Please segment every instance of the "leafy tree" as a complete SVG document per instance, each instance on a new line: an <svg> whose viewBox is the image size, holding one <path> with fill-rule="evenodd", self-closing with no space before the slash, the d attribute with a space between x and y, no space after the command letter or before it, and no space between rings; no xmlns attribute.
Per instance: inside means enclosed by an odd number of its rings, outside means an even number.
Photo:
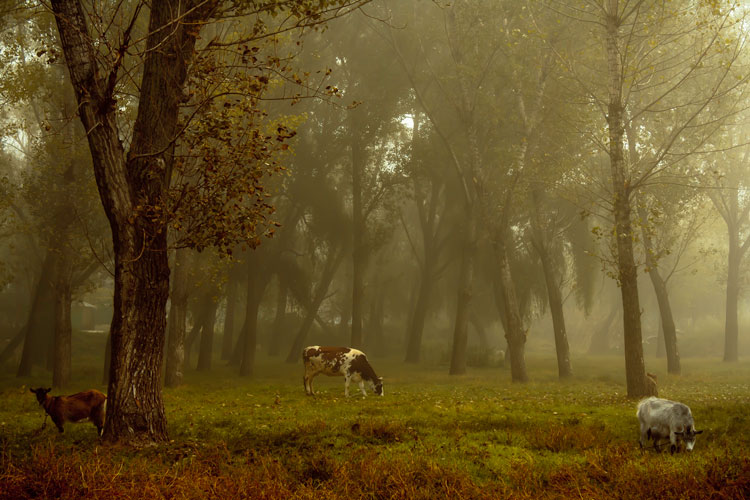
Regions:
<svg viewBox="0 0 750 500"><path fill-rule="evenodd" d="M591 137L608 156L611 188L608 194L613 225L612 232L615 266L614 274L621 289L623 307L624 345L628 396L637 397L648 394L643 357L635 243L637 237L634 225L633 206L637 191L649 183L654 184L694 149L695 142L683 140L686 134L700 128L704 136L715 130L716 117L710 115L711 105L735 90L744 80L735 78L737 58L742 42L737 36L737 19L730 4L724 2L645 0L630 2L615 0L598 1L588 0L575 7L553 0L547 4L579 26L591 31L598 45L580 48L577 53L552 44L568 72L592 104L600 111L606 135L592 130ZM628 162L626 133L631 125L637 134L634 145L641 155L638 163Z"/></svg>
<svg viewBox="0 0 750 500"><path fill-rule="evenodd" d="M167 229L171 220L188 229L185 244L199 246L217 245L229 250L237 242L257 242L256 230L266 203L255 182L226 186L212 193L214 140L198 151L187 141L187 151L200 156L199 179L189 178L173 187L185 197L171 196L172 173L183 166L174 158L175 146L186 124L180 117L181 105L187 100L193 109L203 109L202 92L186 93L191 62L203 67L207 75L214 57L204 56L213 47L234 51L239 58L234 65L257 68L250 78L251 95L242 94L239 101L252 103L268 84L267 71L289 72L275 54L266 54L261 61L256 55L262 42L281 32L319 24L364 3L359 1L310 2L305 0L282 3L266 1L226 4L215 1L161 2L118 5L89 18L80 2L73 0L55 0L51 2L60 36L61 44L77 99L79 116L86 130L100 197L111 226L115 259L114 319L111 326L112 352L105 437L109 440L131 439L164 440L167 435L160 380L166 322L165 307L169 289L169 277ZM218 141L225 132L227 141L251 138L245 154L260 144L279 146L259 151L246 179L291 136L285 126L269 134L261 129L238 136L227 127L218 127ZM195 225L188 223L201 207L200 202L215 200L223 209L202 211L212 214L231 214L227 203L237 203L240 195L255 209L256 218ZM204 46L196 44L202 27L218 18L248 14L252 20L235 40L210 40ZM140 79L136 118L127 124L118 113L118 84L133 73L124 70L133 54ZM149 19L145 40L133 36L133 30L146 11ZM222 88L209 97L223 95ZM248 211L238 210L244 217Z"/></svg>

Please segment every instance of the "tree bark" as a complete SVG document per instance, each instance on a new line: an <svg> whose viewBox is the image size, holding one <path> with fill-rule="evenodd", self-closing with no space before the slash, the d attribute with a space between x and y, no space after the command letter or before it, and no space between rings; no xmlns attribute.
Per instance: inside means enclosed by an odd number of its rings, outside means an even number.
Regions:
<svg viewBox="0 0 750 500"><path fill-rule="evenodd" d="M637 280L637 270L633 253L633 235L631 215L629 179L626 175L623 148L624 125L622 97L622 67L618 45L620 20L617 0L609 0L608 14L606 21L606 47L608 64L609 96L607 121L609 138L609 154L613 188L613 206L617 255L617 270L623 305L624 342L627 395L632 398L648 396L643 356L639 298Z"/></svg>
<svg viewBox="0 0 750 500"><path fill-rule="evenodd" d="M184 383L185 361L185 349L186 321L188 297L187 284L190 255L188 249L177 249L175 256L175 262L172 277L171 303L169 315L169 332L167 340L167 354L165 374L165 386L170 387L176 387Z"/></svg>
<svg viewBox="0 0 750 500"><path fill-rule="evenodd" d="M161 393L161 369L163 360L166 319L166 303L169 292L169 266L167 256L167 229L160 212L168 184L182 92L198 32L215 3L157 1L151 4L149 30L146 42L138 109L129 152L126 157L117 123L117 104L113 96L118 67L111 70L99 67L98 50L88 31L85 14L80 3L74 0L52 0L51 5L55 14L62 47L78 103L79 116L86 131L101 201L111 226L115 259L114 313L111 328L112 356L109 378L107 413L104 437L107 441L164 441L168 439L165 414Z"/></svg>
<svg viewBox="0 0 750 500"><path fill-rule="evenodd" d="M104 354L104 359L102 377L102 385L109 385L109 378L111 363L112 344L111 339L111 330L107 335Z"/></svg>

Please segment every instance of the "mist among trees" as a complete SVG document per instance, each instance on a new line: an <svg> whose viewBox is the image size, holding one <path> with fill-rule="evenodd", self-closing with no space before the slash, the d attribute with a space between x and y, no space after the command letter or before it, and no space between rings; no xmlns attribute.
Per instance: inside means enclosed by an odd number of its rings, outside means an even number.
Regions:
<svg viewBox="0 0 750 500"><path fill-rule="evenodd" d="M104 439L164 441L167 435L162 386L181 386L186 372L229 364L239 378L257 376L256 360L269 358L296 371L306 345L340 345L362 349L371 358L442 367L457 379L475 367L492 367L492 375L523 383L535 378L526 356L554 358L560 380L576 377L576 358L616 353L622 359L628 397L649 395L648 369L679 375L684 357L709 356L734 364L749 348L745 287L750 233L749 54L746 5L722 0L358 0L98 2L8 0L0 8L0 367L23 378L43 370L54 388L66 389L79 365L72 354L75 331L96 332L108 402Z"/></svg>

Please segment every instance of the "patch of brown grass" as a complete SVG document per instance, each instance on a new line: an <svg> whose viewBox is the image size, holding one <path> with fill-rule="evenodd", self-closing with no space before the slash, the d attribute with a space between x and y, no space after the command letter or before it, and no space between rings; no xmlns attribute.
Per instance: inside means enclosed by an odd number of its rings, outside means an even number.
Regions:
<svg viewBox="0 0 750 500"><path fill-rule="evenodd" d="M396 458L389 457L370 447L354 447L348 457L337 457L324 447L279 456L250 450L239 453L230 452L225 445L184 445L159 447L135 452L113 448L59 449L50 443L36 444L28 455L16 458L4 450L0 459L0 499L17 500L42 498L77 499L241 499L321 499L381 498L398 499L443 498L466 499L502 498L525 499L582 498L702 499L706 498L741 499L750 491L750 459L739 455L674 457L650 453L634 454L631 446L625 444L585 451L583 462L567 461L550 468L541 466L531 457L514 462L507 475L478 481L467 472L443 465L434 457L405 454ZM375 434L385 431L378 423L370 430Z"/></svg>

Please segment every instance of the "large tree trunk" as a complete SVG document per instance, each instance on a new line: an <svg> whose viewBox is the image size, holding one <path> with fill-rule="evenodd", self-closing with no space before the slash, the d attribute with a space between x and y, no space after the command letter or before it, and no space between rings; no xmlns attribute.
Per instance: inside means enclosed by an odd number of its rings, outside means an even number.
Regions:
<svg viewBox="0 0 750 500"><path fill-rule="evenodd" d="M729 230L729 249L726 294L725 329L725 338L724 355L723 360L726 362L734 362L738 361L738 333L739 329L738 318L738 306L740 287L740 264L742 255L738 241L738 233L735 229L730 227Z"/></svg>
<svg viewBox="0 0 750 500"><path fill-rule="evenodd" d="M165 386L170 387L176 387L182 384L184 380L185 364L185 343L188 294L187 288L189 261L189 249L177 249L175 256L175 263L172 278L171 305L169 315L169 332L167 340L167 354L165 376Z"/></svg>
<svg viewBox="0 0 750 500"><path fill-rule="evenodd" d="M609 138L609 153L613 187L613 206L617 255L617 273L622 296L626 379L628 396L634 398L648 395L643 356L640 309L637 280L637 270L633 253L633 235L631 215L629 179L626 175L623 151L624 121L622 99L622 68L618 46L619 32L618 0L609 0L606 30L606 44L608 64L609 88L609 98L607 119Z"/></svg>
<svg viewBox="0 0 750 500"><path fill-rule="evenodd" d="M214 3L164 1L151 3L149 33L146 43L138 108L130 149L126 158L117 123L117 104L113 97L115 76L98 66L98 51L89 33L81 4L74 0L54 0L50 3L55 14L62 47L78 102L79 116L86 130L100 197L111 226L115 259L114 313L111 328L112 352L104 439L109 440L163 441L167 439L166 421L161 393L161 378L166 322L166 303L169 292L169 266L167 256L167 228L157 207L164 207L164 193L168 186L182 90L198 32Z"/></svg>

